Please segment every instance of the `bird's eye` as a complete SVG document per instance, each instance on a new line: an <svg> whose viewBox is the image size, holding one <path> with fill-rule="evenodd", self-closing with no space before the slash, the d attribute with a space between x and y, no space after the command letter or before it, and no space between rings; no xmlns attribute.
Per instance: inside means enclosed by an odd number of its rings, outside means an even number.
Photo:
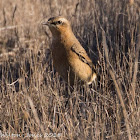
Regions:
<svg viewBox="0 0 140 140"><path fill-rule="evenodd" d="M59 21L52 22L51 24L57 25L62 24L62 21L59 20Z"/></svg>
<svg viewBox="0 0 140 140"><path fill-rule="evenodd" d="M56 25L57 24L61 24L63 22L61 21L57 21Z"/></svg>

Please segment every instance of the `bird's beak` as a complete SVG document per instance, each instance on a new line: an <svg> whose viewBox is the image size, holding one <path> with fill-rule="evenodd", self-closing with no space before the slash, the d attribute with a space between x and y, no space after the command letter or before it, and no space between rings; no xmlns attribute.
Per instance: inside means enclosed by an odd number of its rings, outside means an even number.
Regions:
<svg viewBox="0 0 140 140"><path fill-rule="evenodd" d="M48 21L46 22L42 22L42 25L46 25L49 26L50 24Z"/></svg>

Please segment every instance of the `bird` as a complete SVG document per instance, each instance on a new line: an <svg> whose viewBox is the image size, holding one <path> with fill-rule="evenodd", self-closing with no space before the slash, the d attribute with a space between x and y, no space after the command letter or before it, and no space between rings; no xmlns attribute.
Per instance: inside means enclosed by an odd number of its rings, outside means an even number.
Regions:
<svg viewBox="0 0 140 140"><path fill-rule="evenodd" d="M52 17L42 23L45 27L46 24L49 28L52 34L52 43L50 49L52 54L53 64L55 69L62 78L63 79L71 86L72 86L76 83L84 84L89 85L93 83L91 82L96 82L97 75L96 73L95 66L92 62L92 61L87 54L85 50L75 36L72 30L70 23L65 17L61 16L55 16L57 17Z"/></svg>

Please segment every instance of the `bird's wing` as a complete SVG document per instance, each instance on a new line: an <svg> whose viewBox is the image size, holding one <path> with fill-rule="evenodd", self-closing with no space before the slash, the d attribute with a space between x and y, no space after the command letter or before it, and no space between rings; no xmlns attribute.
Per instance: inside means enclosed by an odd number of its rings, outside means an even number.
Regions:
<svg viewBox="0 0 140 140"><path fill-rule="evenodd" d="M74 52L77 56L78 54L78 56L80 60L88 65L90 66L88 67L92 67L91 68L95 73L95 68L92 62L88 56L85 50L84 51L84 47L83 49L80 45L80 47L75 44L74 45L73 44L71 48L72 52Z"/></svg>

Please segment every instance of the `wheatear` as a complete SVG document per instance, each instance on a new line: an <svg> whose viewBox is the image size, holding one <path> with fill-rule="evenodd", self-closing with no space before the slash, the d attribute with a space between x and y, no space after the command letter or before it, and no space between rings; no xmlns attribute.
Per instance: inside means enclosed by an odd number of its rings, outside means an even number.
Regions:
<svg viewBox="0 0 140 140"><path fill-rule="evenodd" d="M91 60L88 56L85 50L76 38L72 31L69 21L65 18L61 16L57 16L59 17L53 17L49 19L48 20L48 21L41 23L44 25L48 25L49 28L52 34L53 40L52 38L52 43L51 50L52 54L53 62L55 69L65 81L69 83L71 86L74 85L74 84L77 79L79 83L81 81L82 83L91 84L94 80L94 83L97 76L95 70L95 68Z"/></svg>

